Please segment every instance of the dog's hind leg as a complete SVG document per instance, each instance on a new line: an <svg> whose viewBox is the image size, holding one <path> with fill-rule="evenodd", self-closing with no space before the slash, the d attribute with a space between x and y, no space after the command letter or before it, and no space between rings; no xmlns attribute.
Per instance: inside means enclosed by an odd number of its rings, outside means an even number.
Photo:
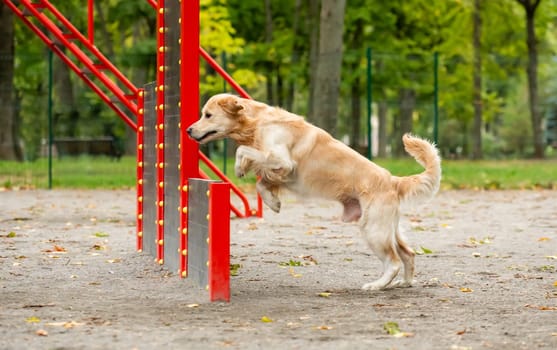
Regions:
<svg viewBox="0 0 557 350"><path fill-rule="evenodd" d="M402 265L400 256L397 251L396 230L398 226L398 201L390 195L386 195L381 198L374 198L373 202L366 206L360 223L360 227L367 242L370 247L383 264L383 273L380 278L372 282L364 284L363 290L380 290L386 288L391 283L398 273Z"/></svg>
<svg viewBox="0 0 557 350"><path fill-rule="evenodd" d="M414 264L415 256L415 252L407 244L398 229L396 231L396 245L397 251L399 255L402 260L404 267L404 275L402 280L395 281L392 285L395 287L411 287L414 283L414 279L415 262Z"/></svg>
<svg viewBox="0 0 557 350"><path fill-rule="evenodd" d="M278 186L274 186L268 183L264 179L260 179L256 184L256 189L265 204L274 211L278 213L280 211L281 205L280 199L278 197Z"/></svg>

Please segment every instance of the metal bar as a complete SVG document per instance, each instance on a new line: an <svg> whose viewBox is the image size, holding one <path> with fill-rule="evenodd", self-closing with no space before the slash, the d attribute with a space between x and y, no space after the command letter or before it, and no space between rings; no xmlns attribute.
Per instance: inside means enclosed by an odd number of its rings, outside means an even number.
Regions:
<svg viewBox="0 0 557 350"><path fill-rule="evenodd" d="M366 51L367 67L367 140L368 144L367 147L367 151L368 159L372 160L373 156L372 151L372 104L372 59L372 50L369 46Z"/></svg>
<svg viewBox="0 0 557 350"><path fill-rule="evenodd" d="M230 208L231 206L231 210L237 217L241 218L245 218L250 216L245 214L233 205L231 203ZM204 171L200 169L200 178L208 180L211 180L211 177L207 175ZM230 182L226 182L228 183L232 186L230 187L234 187L236 186L232 183Z"/></svg>
<svg viewBox="0 0 557 350"><path fill-rule="evenodd" d="M134 130L136 130L136 126L134 122L117 106L114 103L98 86L83 73L82 69L75 64L57 45L23 14L21 10L10 1L4 1L8 6L31 30L66 64L111 108L124 122Z"/></svg>
<svg viewBox="0 0 557 350"><path fill-rule="evenodd" d="M438 99L438 76L439 56L439 52L434 52L434 58L433 62L434 66L434 118L433 139L435 144L438 144L438 131L439 117L438 104L439 106Z"/></svg>
<svg viewBox="0 0 557 350"><path fill-rule="evenodd" d="M52 189L52 158L53 136L53 122L52 118L53 102L53 53L51 49L48 52L48 189Z"/></svg>
<svg viewBox="0 0 557 350"><path fill-rule="evenodd" d="M199 45L199 0L180 1L180 27L181 33L180 60L181 64L180 75L180 162L180 186L181 190L180 205L180 229L181 234L180 247L181 251L187 251L188 247L187 239L188 221L188 199L186 191L189 178L199 178L199 151L198 144L189 138L187 134L187 127L197 120L199 115L199 58L197 52ZM180 264L181 275L187 275L187 258L182 254Z"/></svg>
<svg viewBox="0 0 557 350"><path fill-rule="evenodd" d="M210 301L230 301L230 184L226 183L213 183L209 185L209 263L208 280Z"/></svg>
<svg viewBox="0 0 557 350"><path fill-rule="evenodd" d="M203 48L199 47L199 53L214 70L226 80L237 93L241 96L245 98L252 99L250 95L237 83L233 79L211 56L206 52Z"/></svg>
<svg viewBox="0 0 557 350"><path fill-rule="evenodd" d="M88 35L89 43L94 46L94 0L88 0Z"/></svg>
<svg viewBox="0 0 557 350"><path fill-rule="evenodd" d="M156 36L157 44L156 57L157 61L156 84L155 92L156 94L156 104L155 108L157 115L156 129L157 175L157 239L157 260L159 264L163 264L164 260L164 174L165 161L164 156L164 147L165 143L164 136L164 118L165 114L164 83L165 57L164 50L159 49L165 47L165 41L164 0L158 0L159 7L157 11L157 27Z"/></svg>
<svg viewBox="0 0 557 350"><path fill-rule="evenodd" d="M144 146L144 89L140 88L138 94L137 131L136 135L137 149L137 190L137 248L138 252L143 252L143 180L144 176L143 172L144 166L144 152L143 154Z"/></svg>
<svg viewBox="0 0 557 350"><path fill-rule="evenodd" d="M53 6L50 2L43 0L43 3L48 10L82 43L102 64L104 64L111 73L130 90L136 95L138 88L132 83L92 44L89 41L78 29ZM23 3L29 3L29 0L19 0ZM68 45L65 45L71 50L73 48ZM95 71L89 67L91 71Z"/></svg>
<svg viewBox="0 0 557 350"><path fill-rule="evenodd" d="M245 214L241 215L241 217L248 217L257 214L250 210L249 202L247 198L238 187L231 183L231 189L240 199L244 205L245 210ZM209 168L219 178L224 181L229 182L227 178L220 170L217 166L212 163L206 155L200 152L199 154L200 158Z"/></svg>

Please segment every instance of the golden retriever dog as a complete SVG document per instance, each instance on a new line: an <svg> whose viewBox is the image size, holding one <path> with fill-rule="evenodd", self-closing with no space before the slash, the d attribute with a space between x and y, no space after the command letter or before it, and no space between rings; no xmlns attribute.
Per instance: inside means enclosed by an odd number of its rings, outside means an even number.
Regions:
<svg viewBox="0 0 557 350"><path fill-rule="evenodd" d="M228 94L219 94L210 98L203 107L201 118L186 130L190 137L200 143L226 138L233 139L239 146L236 153L235 171L237 176L241 177L251 170L259 177L256 188L266 205L276 212L280 211L281 203L278 195L281 189L286 189L305 196L314 196L339 201L343 206L342 221L358 221L360 229L367 243L383 264L383 273L377 280L364 284L363 289L378 290L390 287L409 287L413 284L415 252L407 245L399 231L399 206L403 202L429 199L438 191L441 177L441 161L435 146L424 140L408 134L403 136L404 149L417 160L425 169L422 173L404 177L394 176L387 170L375 164L333 137L325 131L307 122L301 117L280 108ZM394 281L402 266L405 270L402 279Z"/></svg>

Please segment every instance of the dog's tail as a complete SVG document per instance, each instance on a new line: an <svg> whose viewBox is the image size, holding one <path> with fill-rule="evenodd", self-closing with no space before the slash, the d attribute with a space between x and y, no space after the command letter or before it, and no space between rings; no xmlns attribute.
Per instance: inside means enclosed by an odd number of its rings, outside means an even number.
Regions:
<svg viewBox="0 0 557 350"><path fill-rule="evenodd" d="M436 147L431 143L427 141L409 134L405 134L402 139L406 151L418 161L425 169L422 173L414 175L402 177L392 176L400 199L405 202L420 202L429 199L435 195L440 187L441 173L441 160Z"/></svg>

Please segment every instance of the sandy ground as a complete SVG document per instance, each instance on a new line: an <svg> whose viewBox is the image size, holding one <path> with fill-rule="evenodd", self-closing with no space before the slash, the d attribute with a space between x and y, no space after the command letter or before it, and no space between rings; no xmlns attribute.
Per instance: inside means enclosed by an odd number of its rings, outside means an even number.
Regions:
<svg viewBox="0 0 557 350"><path fill-rule="evenodd" d="M495 192L443 191L430 203L403 215L401 225L412 246L423 253L417 257L417 284L412 288L376 292L362 291L361 286L379 276L381 264L362 243L357 226L339 222L340 209L335 203L286 199L280 215L267 211L264 219L232 220L231 264L238 264L237 276L232 277L232 301L228 303L209 303L205 291L156 265L152 258L135 252L134 191L10 191L0 192L0 349L529 349L557 349L557 191L501 191Z"/></svg>

